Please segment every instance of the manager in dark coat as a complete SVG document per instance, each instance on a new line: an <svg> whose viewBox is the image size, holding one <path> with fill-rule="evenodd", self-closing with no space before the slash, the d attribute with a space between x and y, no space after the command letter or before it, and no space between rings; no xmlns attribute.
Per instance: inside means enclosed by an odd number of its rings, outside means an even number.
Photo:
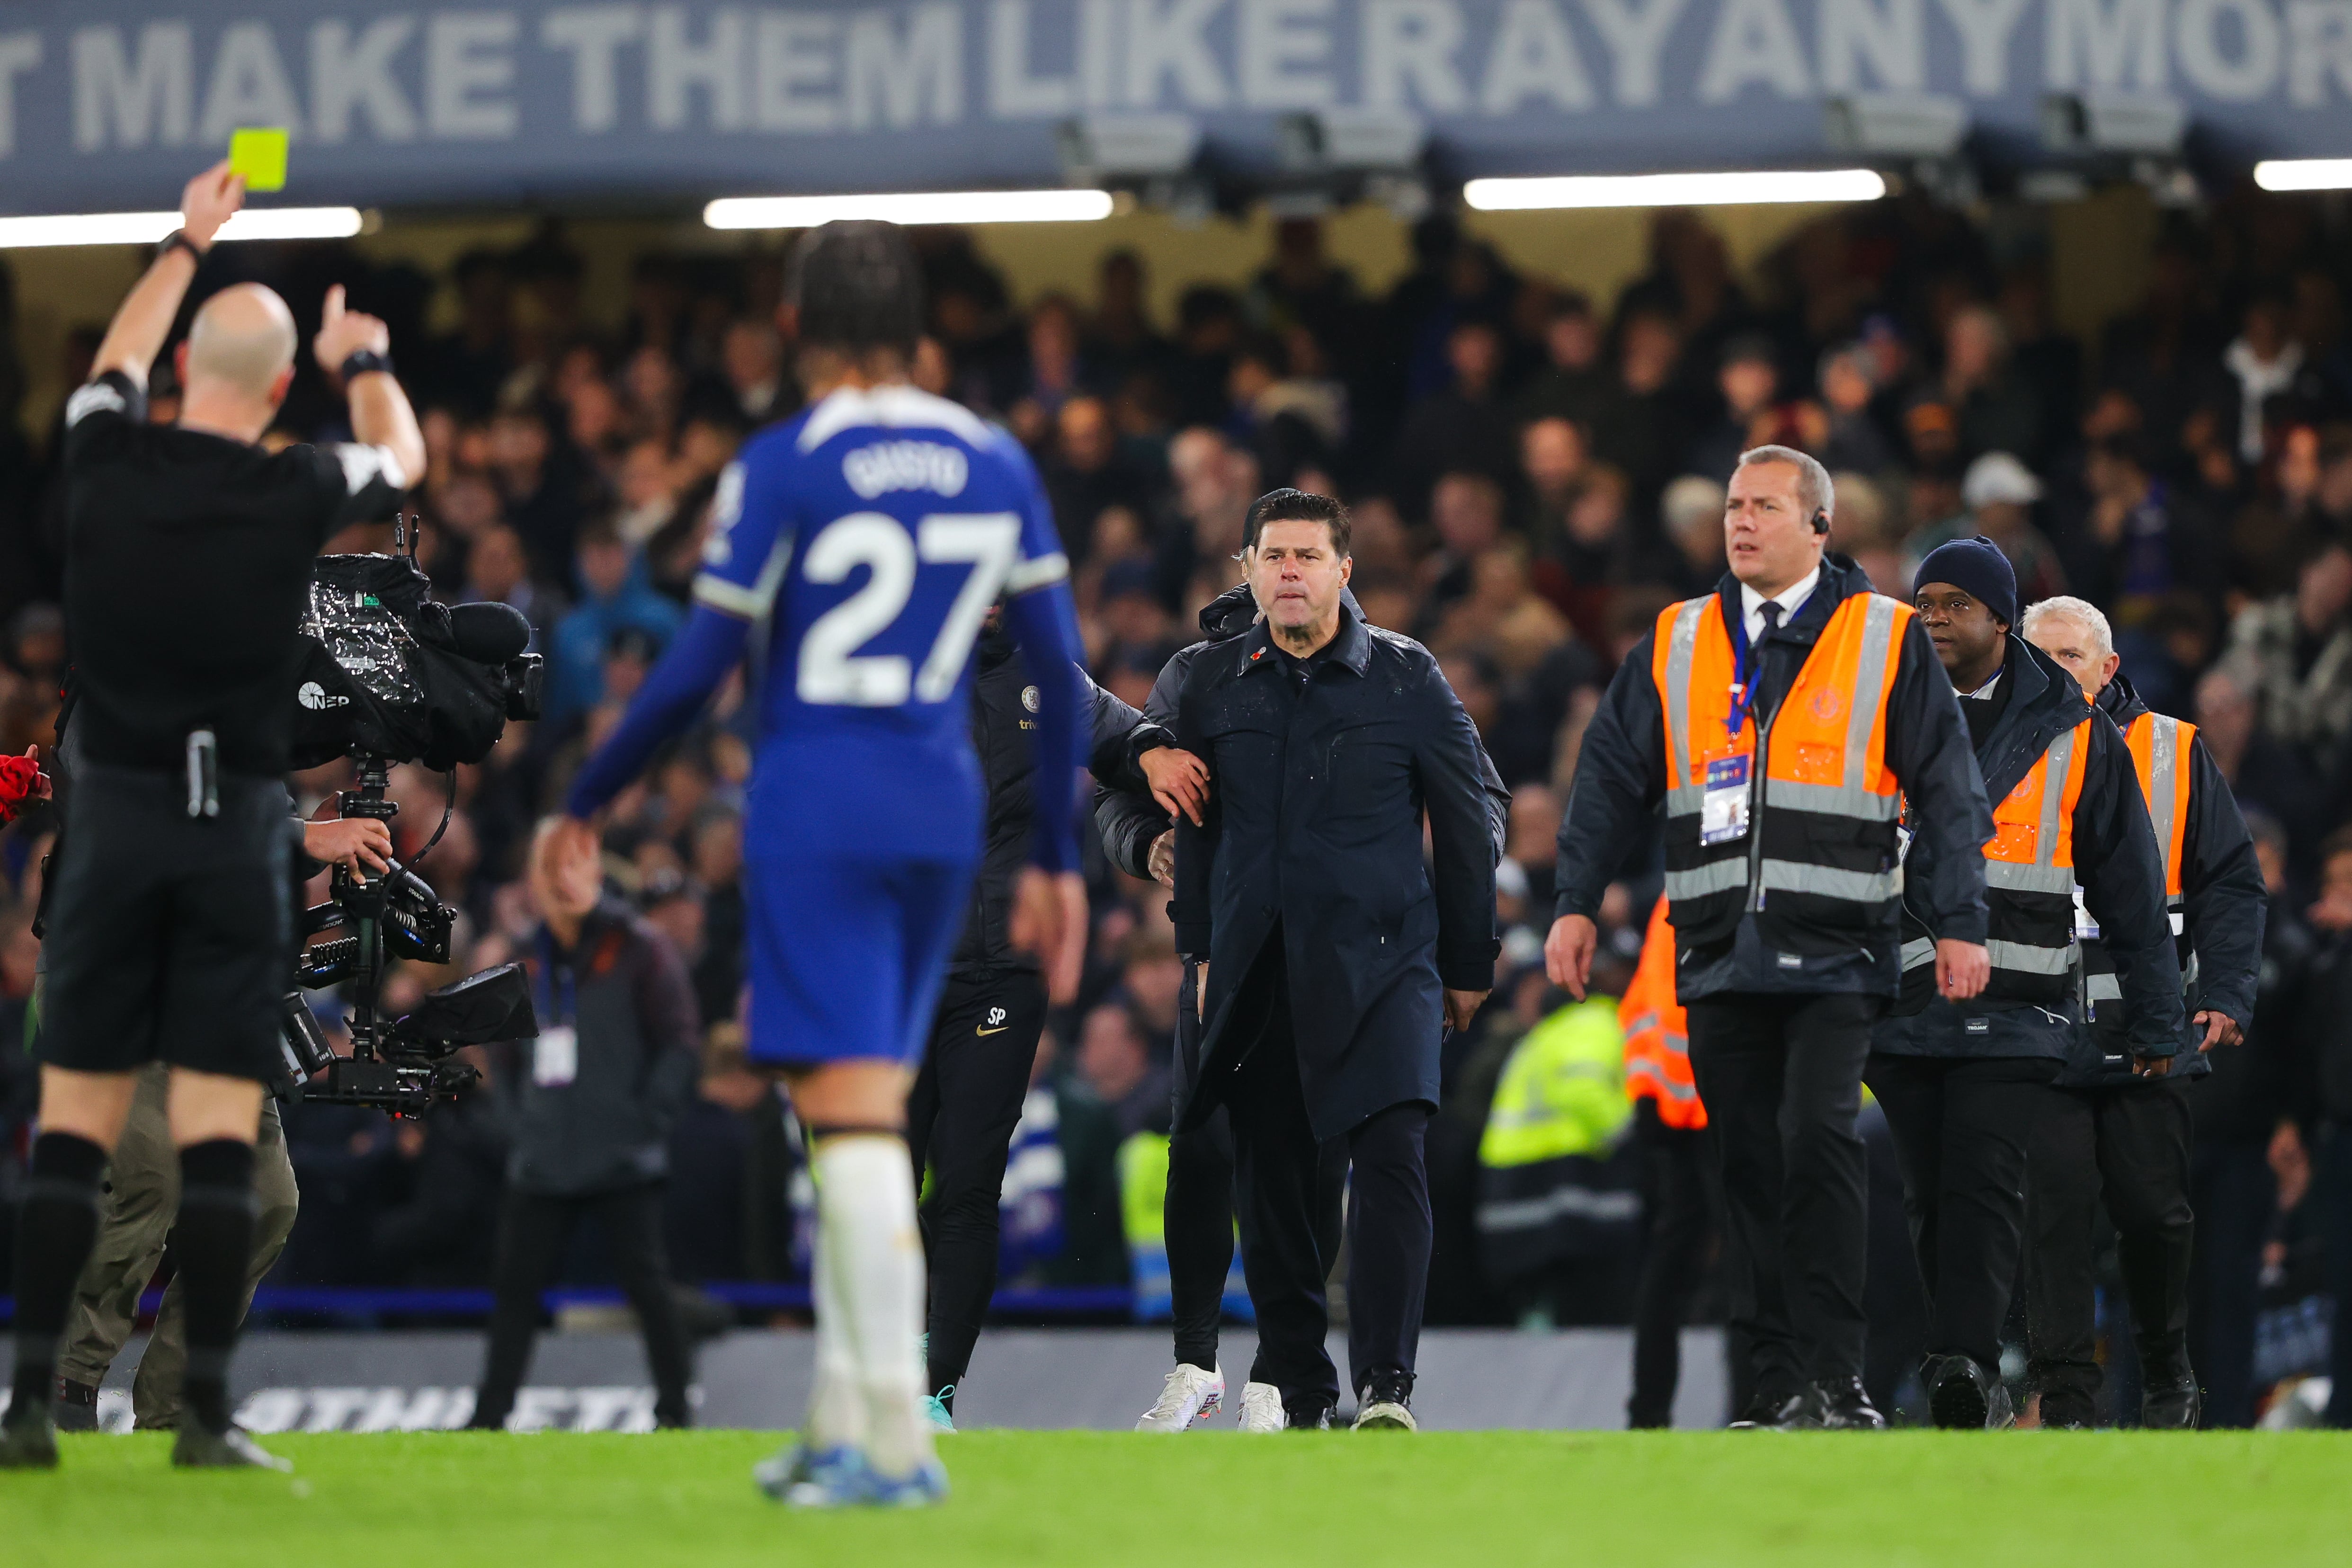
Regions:
<svg viewBox="0 0 2352 1568"><path fill-rule="evenodd" d="M1370 627L1340 601L1350 567L1346 509L1328 498L1283 489L1255 503L1245 522L1245 570L1265 618L1235 640L1203 650L1186 677L1176 709L1177 744L1209 764L1213 794L1202 825L1178 820L1173 913L1180 952L1209 956L1200 1070L1180 1109L1179 1126L1196 1126L1222 1103L1234 1121L1245 1274L1259 1318L1260 1354L1252 1381L1279 1388L1287 1425L1322 1425L1338 1399L1321 1285L1331 1261L1316 1244L1312 1215L1318 1142L1344 1137L1355 1173L1349 1216L1351 1375L1363 1426L1412 1426L1409 1405L1432 1238L1423 1137L1439 1094L1439 1048L1444 1026L1466 1026L1490 986L1496 953L1494 855L1477 733L1431 654L1411 639ZM1434 853L1434 872L1422 852L1424 813Z"/></svg>

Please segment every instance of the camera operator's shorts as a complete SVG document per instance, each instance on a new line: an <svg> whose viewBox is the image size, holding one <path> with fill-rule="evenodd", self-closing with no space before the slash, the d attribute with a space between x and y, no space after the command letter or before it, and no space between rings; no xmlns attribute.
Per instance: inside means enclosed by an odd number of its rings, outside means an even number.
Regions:
<svg viewBox="0 0 2352 1568"><path fill-rule="evenodd" d="M808 1067L855 1059L886 1059L914 1066L920 1058L949 959L966 914L974 862L870 858L748 844L745 885L747 925L746 963L751 996L748 1056L763 1065Z"/></svg>
<svg viewBox="0 0 2352 1568"><path fill-rule="evenodd" d="M85 763L74 774L44 948L47 968L37 1057L58 1067L89 1072L128 1071L152 1061L215 1074L269 1080L280 1071L278 1002L291 986L295 951L292 871L297 828L284 787L275 779L222 774L217 784L218 816L190 818L185 781L173 773Z"/></svg>

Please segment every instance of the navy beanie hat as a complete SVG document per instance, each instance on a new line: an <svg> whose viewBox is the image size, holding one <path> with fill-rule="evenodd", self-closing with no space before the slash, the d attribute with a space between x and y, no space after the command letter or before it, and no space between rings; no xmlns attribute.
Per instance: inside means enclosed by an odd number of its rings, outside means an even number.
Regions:
<svg viewBox="0 0 2352 1568"><path fill-rule="evenodd" d="M1915 599L1920 584L1943 582L1969 592L2012 630L2018 624L2017 590L2013 568L1998 545L1984 536L1952 540L1927 554L1915 576Z"/></svg>

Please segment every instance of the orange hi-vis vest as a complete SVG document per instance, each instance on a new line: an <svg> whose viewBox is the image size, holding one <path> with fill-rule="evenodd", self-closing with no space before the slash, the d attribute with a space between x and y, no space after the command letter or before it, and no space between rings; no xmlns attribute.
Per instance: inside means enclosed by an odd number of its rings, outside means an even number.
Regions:
<svg viewBox="0 0 2352 1568"><path fill-rule="evenodd" d="M2190 811L2194 724L2145 710L2126 726L2125 737L2165 865L2167 909L2186 991L2195 982L2197 960L2185 928L2184 854L2186 828ZM2108 1006L2103 1016L2100 1005L2121 1003L2120 984L2113 964L2085 911L2077 910L2084 960L2084 994L2095 1027L2111 1026L2119 1030L2124 1021L2119 1006Z"/></svg>
<svg viewBox="0 0 2352 1568"><path fill-rule="evenodd" d="M2053 738L2026 774L1993 805L1994 837L1984 847L1988 913L1988 952L1992 971L1983 996L2056 1008L2072 999L2074 957L2073 827L2087 767L2091 723L2105 721L2103 715L2089 711L2081 722ZM1906 976L1934 963L1935 944L1928 937L1915 937L1903 944Z"/></svg>
<svg viewBox="0 0 2352 1568"><path fill-rule="evenodd" d="M1652 1098L1661 1122L1670 1128L1695 1131L1706 1126L1706 1114L1696 1089L1689 1058L1685 1012L1675 997L1676 946L1667 900L1662 894L1652 911L1638 966L1619 1005L1619 1023L1623 1033L1626 1089L1633 1099Z"/></svg>
<svg viewBox="0 0 2352 1568"><path fill-rule="evenodd" d="M1711 594L1667 607L1656 621L1653 673L1664 717L1668 786L1665 800L1665 888L1674 926L1686 944L1711 946L1729 939L1745 911L1771 908L1784 942L1826 953L1847 951L1878 930L1901 885L1897 854L1898 783L1885 763L1886 708L1898 670L1901 639L1914 611L1893 599L1866 592L1847 597L1832 611L1789 691L1760 725L1752 709L1731 729L1738 658L1718 595ZM1748 772L1748 831L1725 842L1704 844L1700 820L1712 767L1735 773L1742 758Z"/></svg>

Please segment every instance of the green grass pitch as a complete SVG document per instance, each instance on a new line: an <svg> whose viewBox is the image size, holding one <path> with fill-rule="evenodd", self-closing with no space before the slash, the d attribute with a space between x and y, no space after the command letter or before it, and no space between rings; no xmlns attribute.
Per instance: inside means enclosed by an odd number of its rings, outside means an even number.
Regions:
<svg viewBox="0 0 2352 1568"><path fill-rule="evenodd" d="M173 1473L163 1437L69 1436L59 1473L0 1473L0 1560L12 1568L88 1568L91 1564L446 1568L582 1568L593 1564L1024 1565L1291 1564L1590 1564L1601 1568L1739 1564L2273 1565L2352 1562L2352 1439L2338 1435L1940 1434L1839 1435L1629 1434L1138 1435L977 1432L942 1443L956 1490L947 1506L923 1512L809 1515L779 1509L754 1491L748 1468L777 1444L771 1434L702 1432L648 1436L436 1434L272 1437L297 1475Z"/></svg>

